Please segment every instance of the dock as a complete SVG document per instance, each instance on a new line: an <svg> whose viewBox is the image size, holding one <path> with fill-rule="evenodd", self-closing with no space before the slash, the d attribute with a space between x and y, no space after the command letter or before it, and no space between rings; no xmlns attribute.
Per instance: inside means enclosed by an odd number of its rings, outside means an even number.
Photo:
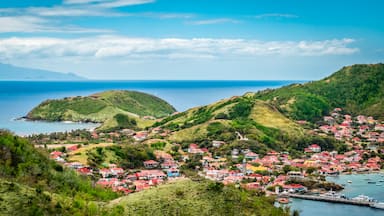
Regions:
<svg viewBox="0 0 384 216"><path fill-rule="evenodd" d="M364 206L370 206L374 203L373 202L367 201L363 201L355 200L340 198L323 196L313 195L294 194L290 193L291 194L286 194L290 197L293 198L309 200L320 201L333 203L337 203L353 205Z"/></svg>

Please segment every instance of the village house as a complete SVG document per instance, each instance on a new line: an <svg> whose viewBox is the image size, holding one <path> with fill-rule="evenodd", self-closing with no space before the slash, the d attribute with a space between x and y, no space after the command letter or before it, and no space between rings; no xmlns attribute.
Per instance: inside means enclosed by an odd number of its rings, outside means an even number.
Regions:
<svg viewBox="0 0 384 216"><path fill-rule="evenodd" d="M157 161L152 160L148 160L143 162L145 168L150 169L157 168L159 164Z"/></svg>
<svg viewBox="0 0 384 216"><path fill-rule="evenodd" d="M320 146L316 144L313 144L309 146L308 149L312 152L318 153L321 152L321 147Z"/></svg>
<svg viewBox="0 0 384 216"><path fill-rule="evenodd" d="M212 142L212 146L216 148L218 148L225 144L225 142L223 141L219 141L215 140L213 141Z"/></svg>
<svg viewBox="0 0 384 216"><path fill-rule="evenodd" d="M255 160L259 158L259 155L255 153L250 151L251 152L246 153L244 156L245 159L248 160Z"/></svg>
<svg viewBox="0 0 384 216"><path fill-rule="evenodd" d="M203 150L199 148L197 144L190 144L188 149L188 153L193 154L203 154L204 152Z"/></svg>
<svg viewBox="0 0 384 216"><path fill-rule="evenodd" d="M136 132L136 134L132 137L136 140L134 141L142 141L146 139L148 135L148 132L146 131L139 131L141 132Z"/></svg>
<svg viewBox="0 0 384 216"><path fill-rule="evenodd" d="M175 177L179 177L180 175L179 169L175 168L171 168L166 171L167 172L167 176L170 178Z"/></svg>
<svg viewBox="0 0 384 216"><path fill-rule="evenodd" d="M140 172L136 173L136 177L137 176L139 180L143 180L160 179L165 179L166 177L166 176L163 171L159 170L141 170Z"/></svg>

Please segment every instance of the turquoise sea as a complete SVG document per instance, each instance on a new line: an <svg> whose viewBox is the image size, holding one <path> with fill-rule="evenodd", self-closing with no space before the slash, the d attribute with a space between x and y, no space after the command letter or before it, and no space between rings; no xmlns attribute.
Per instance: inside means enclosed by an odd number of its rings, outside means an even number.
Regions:
<svg viewBox="0 0 384 216"><path fill-rule="evenodd" d="M369 208L371 207L365 207L324 202L304 200L297 199L293 199L293 201L290 205L292 210L293 209L299 210L301 216L346 216L384 216L384 210ZM383 174L376 173L374 174L363 174L345 175L341 175L337 177L328 177L327 180L332 181L339 184L345 184L345 189L340 192L348 197L352 198L357 196L361 194L366 195L375 199L379 201L384 202L384 182L380 187L375 184L368 184L366 179L370 179L377 182L377 184L379 180L384 180ZM352 184L347 183L348 179L352 181Z"/></svg>
<svg viewBox="0 0 384 216"><path fill-rule="evenodd" d="M183 111L193 107L209 104L218 100L236 95L242 95L247 92L252 92L268 88L274 88L293 83L297 83L297 81L87 81L65 82L44 82L0 81L0 128L6 128L20 135L26 135L34 133L45 133L59 131L65 131L80 128L93 128L98 126L94 124L64 123L32 122L28 121L15 121L14 119L24 116L34 107L44 100L60 98L71 96L83 96L106 90L113 90L120 89L141 91L155 95L167 101L171 104L179 111Z"/></svg>

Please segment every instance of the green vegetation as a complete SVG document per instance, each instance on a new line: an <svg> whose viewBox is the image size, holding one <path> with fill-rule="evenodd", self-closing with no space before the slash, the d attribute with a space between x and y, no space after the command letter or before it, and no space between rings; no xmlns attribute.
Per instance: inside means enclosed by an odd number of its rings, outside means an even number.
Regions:
<svg viewBox="0 0 384 216"><path fill-rule="evenodd" d="M297 147L296 143L305 136L305 131L301 127L291 120L286 117L266 102L259 100L255 100L252 95L245 95L241 97L235 97L227 100L223 100L204 107L195 108L179 114L175 117L170 117L155 125L164 127L174 131L168 139L174 142L184 143L199 142L201 147L212 147L210 141L217 140L225 141L228 145L219 150L225 153L231 150L226 148L230 146L233 148L237 146L241 149L249 147L257 153L266 153L269 149L282 150L291 145ZM237 132L248 138L249 142L238 142Z"/></svg>
<svg viewBox="0 0 384 216"><path fill-rule="evenodd" d="M18 215L18 213L26 215L43 215L62 214L67 215L71 214L84 215L89 214L88 210L90 205L95 207L95 203L110 200L118 197L118 194L108 190L92 186L90 179L77 175L74 171L65 169L60 165L48 159L47 155L43 152L36 149L24 139L5 131L0 131L0 159L0 184L1 214L9 212Z"/></svg>
<svg viewBox="0 0 384 216"><path fill-rule="evenodd" d="M119 205L121 210L121 215L211 215L260 215L258 216L273 215L279 216L290 215L287 209L273 207L274 200L265 196L261 196L255 191L246 191L242 189L238 189L233 186L224 186L220 183L203 180L196 182L189 180L180 181L160 186L156 188L133 194L129 196L118 199L118 204L109 204L116 209Z"/></svg>
<svg viewBox="0 0 384 216"><path fill-rule="evenodd" d="M384 108L384 103L382 99L384 96L384 64L374 64L372 65L356 65L345 67L332 75L319 81L311 82L304 84L296 84L273 90L266 90L255 94L255 98L267 101L289 117L298 120L306 120L314 122L322 116L328 114L331 108L339 107L343 108L346 112L354 114L362 114L375 116L375 118L384 119L384 114L382 111Z"/></svg>
<svg viewBox="0 0 384 216"><path fill-rule="evenodd" d="M151 116L158 118L167 116L176 111L173 107L163 100L157 97L144 93L132 91L107 91L104 92L85 97L73 97L56 100L48 100L43 102L28 113L27 118L33 120L62 121L80 121L103 122L113 120L116 127L126 126L130 127L134 127L142 121L144 121L138 117Z"/></svg>

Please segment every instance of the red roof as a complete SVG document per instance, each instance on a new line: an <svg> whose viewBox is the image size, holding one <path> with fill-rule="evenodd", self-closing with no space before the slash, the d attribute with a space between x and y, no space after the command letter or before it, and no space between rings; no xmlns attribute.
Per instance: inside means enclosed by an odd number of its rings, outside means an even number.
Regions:
<svg viewBox="0 0 384 216"><path fill-rule="evenodd" d="M196 144L191 144L190 143L189 148L198 148L198 145Z"/></svg>
<svg viewBox="0 0 384 216"><path fill-rule="evenodd" d="M156 164L159 162L152 160L148 160L143 162L145 163L143 164Z"/></svg>

